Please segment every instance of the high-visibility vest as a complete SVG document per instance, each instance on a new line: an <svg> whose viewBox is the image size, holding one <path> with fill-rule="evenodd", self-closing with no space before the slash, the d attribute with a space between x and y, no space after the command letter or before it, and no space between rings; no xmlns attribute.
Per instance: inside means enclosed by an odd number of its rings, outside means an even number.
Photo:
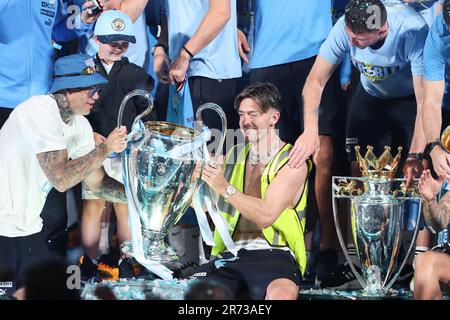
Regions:
<svg viewBox="0 0 450 320"><path fill-rule="evenodd" d="M262 230L263 235L266 241L273 247L289 247L295 255L296 261L303 275L306 268L306 250L305 246L304 235L306 220L306 215L305 211L307 199L308 186L306 178L302 194L297 204L293 209L287 208L281 214L272 225ZM224 167L224 173L225 179L239 191L243 193L244 187L244 183L246 159L250 148L249 144L241 144L236 146L227 154ZM286 144L271 161L267 164L261 177L261 197L264 199L269 185L273 180L281 169L287 164L289 151L292 149L292 145ZM232 237L240 216L239 211L230 204L221 196L218 205L222 215L230 225L231 229L229 231ZM215 244L210 255L216 256L225 251L226 247L217 230L215 230L214 236ZM309 175L312 165L311 161L307 159L308 175Z"/></svg>

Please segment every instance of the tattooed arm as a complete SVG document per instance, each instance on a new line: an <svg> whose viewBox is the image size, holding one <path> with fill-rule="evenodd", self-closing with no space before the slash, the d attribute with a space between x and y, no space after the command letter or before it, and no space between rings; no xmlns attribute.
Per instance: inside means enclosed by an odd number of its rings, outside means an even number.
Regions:
<svg viewBox="0 0 450 320"><path fill-rule="evenodd" d="M427 226L433 231L437 232L446 227L450 222L450 193L448 190L438 203L436 197L440 192L444 180L442 174L436 181L432 176L430 170L427 169L422 172L418 185L420 193L423 199L424 207L424 216Z"/></svg>
<svg viewBox="0 0 450 320"><path fill-rule="evenodd" d="M107 175L102 167L97 169L84 179L85 186L94 193L94 195L98 197L107 201L117 203L117 202L127 204L127 199L125 193L123 184L114 179Z"/></svg>
<svg viewBox="0 0 450 320"><path fill-rule="evenodd" d="M438 232L450 224L450 192L447 191L441 199L439 203L434 199L430 201L425 201L424 210L424 217L427 225L437 232Z"/></svg>
<svg viewBox="0 0 450 320"><path fill-rule="evenodd" d="M123 126L122 128L116 128L108 137L105 142L98 145L89 153L79 158L72 160L68 160L68 154L66 149L41 153L37 154L38 161L46 176L52 184L58 191L63 192L84 180L97 169L101 167L104 161L111 152L122 152L126 146L126 130ZM94 184L91 189L96 190L96 186ZM99 181L102 181L102 175Z"/></svg>

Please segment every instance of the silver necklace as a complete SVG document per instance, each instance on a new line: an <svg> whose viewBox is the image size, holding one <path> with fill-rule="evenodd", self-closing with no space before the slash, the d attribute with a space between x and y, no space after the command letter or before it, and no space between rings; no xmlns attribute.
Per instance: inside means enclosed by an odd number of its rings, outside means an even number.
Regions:
<svg viewBox="0 0 450 320"><path fill-rule="evenodd" d="M255 154L252 149L250 146L249 155L249 160L251 165L256 165L269 159L278 151L280 143L280 140L276 140L278 141L272 146L272 148L262 155Z"/></svg>

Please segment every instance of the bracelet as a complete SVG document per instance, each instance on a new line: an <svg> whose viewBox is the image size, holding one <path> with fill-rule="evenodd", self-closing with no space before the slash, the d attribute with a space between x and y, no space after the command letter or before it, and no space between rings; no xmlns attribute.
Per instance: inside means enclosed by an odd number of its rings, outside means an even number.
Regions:
<svg viewBox="0 0 450 320"><path fill-rule="evenodd" d="M424 160L423 159L423 154L421 153L410 153L407 155L407 159L414 159L420 161Z"/></svg>
<svg viewBox="0 0 450 320"><path fill-rule="evenodd" d="M184 44L182 48L183 49L187 52L190 57L190 58L194 58L194 56L185 46Z"/></svg>
<svg viewBox="0 0 450 320"><path fill-rule="evenodd" d="M151 51L152 56L154 56L155 51L157 47L161 47L163 48L166 55L168 54L168 49L166 45L161 43L158 43L154 45L152 49L152 53Z"/></svg>

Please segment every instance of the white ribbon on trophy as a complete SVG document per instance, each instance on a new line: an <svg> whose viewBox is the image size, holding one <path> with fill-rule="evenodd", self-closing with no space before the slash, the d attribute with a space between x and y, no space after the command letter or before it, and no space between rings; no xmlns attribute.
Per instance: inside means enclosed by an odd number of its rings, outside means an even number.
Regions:
<svg viewBox="0 0 450 320"><path fill-rule="evenodd" d="M229 232L231 227L221 215L217 205L218 201L218 196L209 186L202 181L200 181L200 186L197 192L193 195L192 204L195 211L199 226L200 231L203 239L207 245L211 246L215 245L214 237L209 225L203 204L205 204L208 212L213 222L227 249L235 256L238 254ZM211 158L207 149L206 142L210 140L211 134L209 129L203 128L201 138L196 139L192 142L177 146L167 152L171 158L182 158L184 155L193 153L196 150L203 148L204 159L198 159L207 163L211 161Z"/></svg>
<svg viewBox="0 0 450 320"><path fill-rule="evenodd" d="M128 177L130 168L130 161L137 161L135 152L140 150L152 138L153 149L149 155L176 160L181 163L186 162L194 162L198 160L206 163L210 161L210 157L207 151L206 144L211 138L211 133L207 127L202 126L201 134L186 143L179 143L167 151L168 146L156 137L152 136L141 121L142 117L150 113L153 107L153 98L146 92L142 90L134 90L124 98L120 107L118 118L118 126L120 126L124 107L128 99L137 95L144 96L149 102L148 108L134 120L130 133L127 137L128 147L122 154L122 176L125 188L125 192L128 199L129 221L131 232L131 247L123 244L123 251L132 255L139 263L164 280L173 280L173 272L161 263L164 261L168 261L172 258L152 260L152 251L157 256L165 250L165 257L170 256L173 251L170 247L163 249L163 240L148 239L154 249L144 248L144 241L147 246L147 235L143 234L141 217L144 216L138 195L137 185ZM203 200L214 224L229 251L236 255L236 249L229 233L230 227L218 210L218 195L202 181L197 181L198 185L192 185L191 190L185 192L193 193L191 200L195 209L202 236L208 245L214 246L214 238L205 213L203 209ZM199 107L197 111L197 118L201 123L201 111L211 109L218 113L222 121L222 126L226 131L226 118L224 112L218 105L208 103ZM158 188L161 192L167 186L159 184ZM223 134L220 144L220 149L223 144L224 138ZM173 170L171 174L175 175L177 171ZM161 232L166 230L155 230ZM177 177L173 176L169 180ZM205 197L200 197L202 193Z"/></svg>
<svg viewBox="0 0 450 320"><path fill-rule="evenodd" d="M207 245L211 246L215 245L214 237L209 225L207 217L204 210L203 201L214 224L217 230L224 242L228 250L236 256L237 252L232 239L229 233L230 226L221 215L217 206L217 197L208 185L201 181L200 189L193 196L192 202L197 218L201 234L203 239ZM138 262L152 272L164 280L169 280L173 279L173 272L162 264L145 258L143 244L143 237L141 231L140 213L135 210L141 206L136 206L128 206L129 210L129 222L130 226L133 255ZM210 138L210 134L209 130L203 130L201 136L193 141L173 148L165 152L170 158L179 159L201 148L206 148L206 143ZM128 184L124 182L127 198L135 202L133 194L129 188ZM205 152L205 163L210 161L209 153ZM158 154L161 150L155 150ZM126 181L124 176L122 181Z"/></svg>
<svg viewBox="0 0 450 320"><path fill-rule="evenodd" d="M160 263L145 258L143 246L143 239L141 231L141 227L140 214L136 211L134 206L128 206L129 214L129 222L131 234L133 256L139 263L158 276L164 280L169 280L173 279L173 272L169 269ZM132 193L130 191L127 183L124 183L127 198L134 201ZM140 206L136 206L138 208Z"/></svg>

